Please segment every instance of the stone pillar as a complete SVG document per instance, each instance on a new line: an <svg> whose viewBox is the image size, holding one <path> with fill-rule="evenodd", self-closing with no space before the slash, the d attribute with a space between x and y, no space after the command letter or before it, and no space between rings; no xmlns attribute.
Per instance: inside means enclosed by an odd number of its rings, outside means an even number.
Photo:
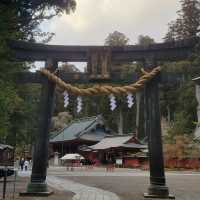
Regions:
<svg viewBox="0 0 200 200"><path fill-rule="evenodd" d="M31 180L29 184L28 183L27 191L24 193L19 193L22 195L27 195L42 196L51 194L52 192L48 190L46 182L47 169L48 163L48 154L49 136L49 132L51 120L53 109L54 96L55 84L46 78L46 80L42 87L41 96L40 108L39 123L39 128L38 137L37 137L34 151L33 160L33 165L32 169ZM48 60L45 67L52 71L54 71L57 67L57 62L53 62L52 60Z"/></svg>
<svg viewBox="0 0 200 200"><path fill-rule="evenodd" d="M197 115L198 123L196 127L195 132L194 131L195 138L200 139L200 77L196 78L192 80L195 81L196 85L195 86L196 97L198 105L197 106Z"/></svg>
<svg viewBox="0 0 200 200"><path fill-rule="evenodd" d="M158 87L160 76L158 75L146 84L144 93L145 103L145 131L148 138L149 161L150 167L150 185L148 189L148 193L144 193L144 197L149 198L174 198L174 196L169 195L169 191L167 186L166 185L164 167L163 151L162 147L161 124L160 116L159 95L159 87ZM150 64L144 69L148 70L152 69Z"/></svg>

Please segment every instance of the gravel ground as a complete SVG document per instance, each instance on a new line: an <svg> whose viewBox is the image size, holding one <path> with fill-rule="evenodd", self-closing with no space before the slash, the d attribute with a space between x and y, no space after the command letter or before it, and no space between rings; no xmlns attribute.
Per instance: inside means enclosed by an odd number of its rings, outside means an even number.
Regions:
<svg viewBox="0 0 200 200"><path fill-rule="evenodd" d="M149 184L149 178L140 176L130 177L87 177L69 176L67 177L63 177L65 178L80 183L90 186L92 186L96 187L116 193L120 198L122 200L144 200L143 195L144 192L146 192ZM199 200L200 198L200 176L190 175L186 175L182 174L184 175L169 175L167 178L167 185L169 186L170 192L171 193L175 195L176 199L177 200Z"/></svg>

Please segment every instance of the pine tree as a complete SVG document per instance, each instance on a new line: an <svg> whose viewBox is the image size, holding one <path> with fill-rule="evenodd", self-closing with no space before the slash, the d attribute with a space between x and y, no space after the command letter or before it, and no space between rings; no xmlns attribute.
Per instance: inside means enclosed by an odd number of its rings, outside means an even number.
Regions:
<svg viewBox="0 0 200 200"><path fill-rule="evenodd" d="M181 31L180 34L183 38L183 39L186 38L197 36L199 32L200 20L200 2L197 0L181 0L181 9L178 13L180 18L182 22L181 27L182 25L182 30L179 31Z"/></svg>
<svg viewBox="0 0 200 200"><path fill-rule="evenodd" d="M76 0L4 0L0 0L0 61L1 65L0 70L0 143L5 143L14 145L30 144L33 140L34 135L37 133L38 105L37 107L40 95L40 87L33 85L29 85L21 87L13 81L16 72L24 71L29 69L28 63L13 62L12 56L7 45L7 40L24 40L31 41L49 39L51 38L51 34L45 33L38 27L44 19L49 19L65 11L68 13L76 8Z"/></svg>
<svg viewBox="0 0 200 200"><path fill-rule="evenodd" d="M165 37L164 38L165 41L172 41L176 40L185 39L198 36L199 35L200 19L200 4L199 0L180 0L181 5L181 9L177 12L178 16L178 18L174 21L170 22L168 25L168 31Z"/></svg>
<svg viewBox="0 0 200 200"><path fill-rule="evenodd" d="M172 22L168 23L168 31L164 38L165 43L166 42L170 42L175 40L176 36L176 22L174 21L170 21Z"/></svg>

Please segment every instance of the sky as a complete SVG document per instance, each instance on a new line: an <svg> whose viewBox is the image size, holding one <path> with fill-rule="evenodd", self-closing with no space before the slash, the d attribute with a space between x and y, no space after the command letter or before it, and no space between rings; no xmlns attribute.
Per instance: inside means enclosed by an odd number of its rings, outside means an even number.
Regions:
<svg viewBox="0 0 200 200"><path fill-rule="evenodd" d="M130 40L130 44L135 44L137 41L138 35L148 35L154 38L157 42L161 42L167 30L167 24L172 20L177 18L176 12L180 7L179 0L77 0L77 7L74 13L68 15L64 14L60 17L56 17L49 21L42 24L42 30L53 32L56 34L50 44L77 45L103 45L104 41L108 34L114 32L115 30L124 33Z"/></svg>
<svg viewBox="0 0 200 200"><path fill-rule="evenodd" d="M56 33L54 37L48 44L71 45L103 45L105 40L109 33L116 31L123 33L130 39L130 44L135 44L140 34L149 36L155 39L156 42L162 42L162 39L167 31L167 24L172 20L176 19L177 15L176 13L180 8L179 0L77 0L77 7L74 13L68 15L64 14L60 16L43 23L41 26L42 30Z"/></svg>

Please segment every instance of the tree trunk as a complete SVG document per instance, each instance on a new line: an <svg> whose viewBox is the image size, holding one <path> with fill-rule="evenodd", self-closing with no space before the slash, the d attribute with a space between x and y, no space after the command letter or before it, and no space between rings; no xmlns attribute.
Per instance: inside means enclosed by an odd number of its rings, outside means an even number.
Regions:
<svg viewBox="0 0 200 200"><path fill-rule="evenodd" d="M119 118L118 129L118 133L119 135L123 135L123 113L121 108L120 107L119 114Z"/></svg>
<svg viewBox="0 0 200 200"><path fill-rule="evenodd" d="M141 96L141 92L137 92L136 95L136 136L138 139L139 133L139 124L140 112L140 108Z"/></svg>

